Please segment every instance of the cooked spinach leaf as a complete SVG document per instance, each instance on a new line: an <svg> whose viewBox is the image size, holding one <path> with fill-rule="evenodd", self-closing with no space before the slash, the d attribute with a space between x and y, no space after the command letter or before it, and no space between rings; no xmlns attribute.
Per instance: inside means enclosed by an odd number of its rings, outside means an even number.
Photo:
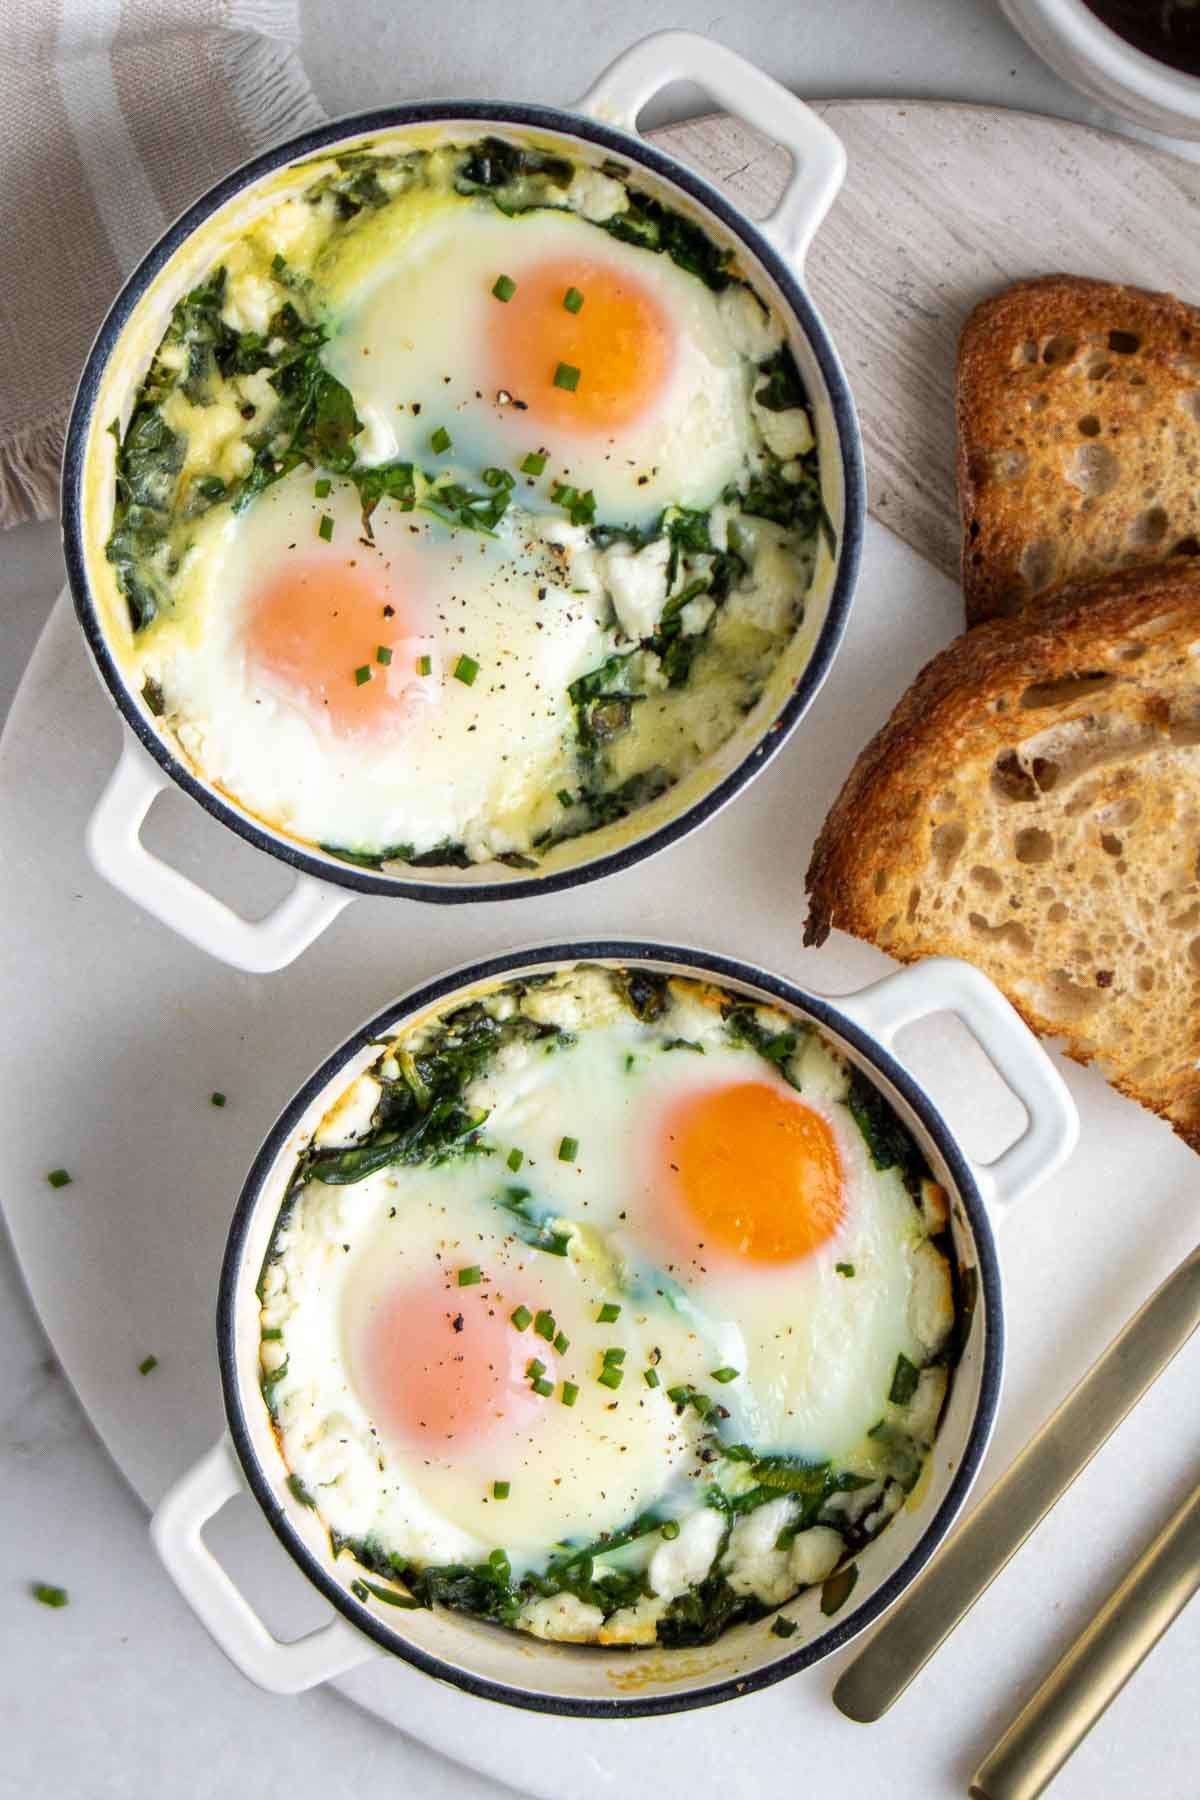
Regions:
<svg viewBox="0 0 1200 1800"><path fill-rule="evenodd" d="M847 1105L865 1141L874 1167L881 1170L897 1167L909 1192L915 1196L919 1191L920 1180L925 1171L925 1164L917 1145L888 1102L862 1070L855 1067L851 1074Z"/></svg>
<svg viewBox="0 0 1200 1800"><path fill-rule="evenodd" d="M507 1186L492 1199L509 1216L510 1228L515 1236L532 1247L560 1257L567 1255L572 1233L568 1230L557 1229L550 1218L544 1214L540 1215L535 1205L531 1205L532 1195L528 1188L517 1186Z"/></svg>
<svg viewBox="0 0 1200 1800"><path fill-rule="evenodd" d="M728 273L733 254L719 248L701 227L641 190L628 186L628 208L601 222L601 228L616 238L666 255L681 268L696 276L714 291L720 291L737 278Z"/></svg>
<svg viewBox="0 0 1200 1800"><path fill-rule="evenodd" d="M558 1026L539 1023L521 1014L500 1022L476 1002L447 1015L430 1043L400 1065L397 1077L387 1078L378 1064L373 1071L383 1087L366 1136L349 1148L311 1146L299 1160L296 1181L318 1180L330 1185L348 1185L389 1166L440 1162L468 1152L488 1153L477 1137L486 1115L465 1103L464 1092L505 1043L521 1040L556 1044L564 1035Z"/></svg>
<svg viewBox="0 0 1200 1800"><path fill-rule="evenodd" d="M807 395L793 355L786 345L758 365L759 372L764 378L763 384L756 389L754 397L758 404L770 411L779 412L807 406Z"/></svg>

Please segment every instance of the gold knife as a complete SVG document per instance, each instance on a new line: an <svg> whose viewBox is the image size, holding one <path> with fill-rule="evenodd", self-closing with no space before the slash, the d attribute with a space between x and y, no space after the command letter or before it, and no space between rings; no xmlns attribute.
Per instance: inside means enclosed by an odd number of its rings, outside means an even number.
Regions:
<svg viewBox="0 0 1200 1800"><path fill-rule="evenodd" d="M1159 1639L1200 1588L1200 1491L1198 1487L1141 1557L1019 1715L970 1780L969 1800L1037 1800Z"/></svg>
<svg viewBox="0 0 1200 1800"><path fill-rule="evenodd" d="M869 1644L839 1677L833 1699L845 1716L865 1724L879 1719L902 1693L1200 1324L1200 1249L1199 1245L1142 1306L962 1525L958 1527L918 1581L901 1597Z"/></svg>

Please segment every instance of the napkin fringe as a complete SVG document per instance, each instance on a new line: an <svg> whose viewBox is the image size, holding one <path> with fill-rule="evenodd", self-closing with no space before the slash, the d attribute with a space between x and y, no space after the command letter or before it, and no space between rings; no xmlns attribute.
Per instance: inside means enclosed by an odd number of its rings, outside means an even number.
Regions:
<svg viewBox="0 0 1200 1800"><path fill-rule="evenodd" d="M295 0L239 0L233 11L232 28L214 35L213 52L226 78L243 130L257 153L290 136L324 123L327 118L313 91L298 56L290 41L296 26Z"/></svg>
<svg viewBox="0 0 1200 1800"><path fill-rule="evenodd" d="M48 519L57 512L60 472L65 442L66 412L61 410L27 429L10 434L0 445L0 530L31 519Z"/></svg>
<svg viewBox="0 0 1200 1800"><path fill-rule="evenodd" d="M229 0L224 25L210 34L211 52L225 80L250 153L254 155L291 136L324 123L326 117L312 89L297 52L299 21L296 0ZM52 518L57 510L68 408L60 405L45 418L0 438L0 531L27 520Z"/></svg>

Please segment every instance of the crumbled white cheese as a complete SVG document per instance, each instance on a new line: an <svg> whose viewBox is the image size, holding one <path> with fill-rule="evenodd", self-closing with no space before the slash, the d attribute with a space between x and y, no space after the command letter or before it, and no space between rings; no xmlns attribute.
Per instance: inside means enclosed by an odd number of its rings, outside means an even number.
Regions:
<svg viewBox="0 0 1200 1800"><path fill-rule="evenodd" d="M709 1570L723 1534L724 1524L721 1514L714 1508L703 1507L682 1521L679 1536L673 1540L660 1542L651 1558L648 1571L649 1584L654 1594L666 1602L703 1581Z"/></svg>
<svg viewBox="0 0 1200 1800"><path fill-rule="evenodd" d="M927 1177L922 1179L920 1186L920 1197L922 1214L928 1231L931 1236L936 1235L945 1229L948 1221L948 1196L942 1185Z"/></svg>
<svg viewBox="0 0 1200 1800"><path fill-rule="evenodd" d="M395 430L389 420L370 402L359 399L354 404L362 422L362 430L355 438L356 457L362 463L371 466L390 461L399 454L399 444Z"/></svg>
<svg viewBox="0 0 1200 1800"><path fill-rule="evenodd" d="M785 462L802 456L812 449L815 441L808 413L803 407L794 407L778 412L760 405L755 398L752 402L753 414L763 440L772 453Z"/></svg>
<svg viewBox="0 0 1200 1800"><path fill-rule="evenodd" d="M634 553L628 544L617 543L596 559L600 577L611 598L622 630L628 638L639 640L653 635L667 595L667 569L671 548L669 539L663 535Z"/></svg>
<svg viewBox="0 0 1200 1800"><path fill-rule="evenodd" d="M904 1491L898 1482L892 1481L887 1484L881 1501L871 1512L864 1516L862 1523L863 1530L870 1535L877 1533L886 1521L892 1517L904 1500Z"/></svg>
<svg viewBox="0 0 1200 1800"><path fill-rule="evenodd" d="M699 635L705 630L716 609L714 600L705 595L699 595L681 608L679 614L681 633L686 636Z"/></svg>
<svg viewBox="0 0 1200 1800"><path fill-rule="evenodd" d="M825 1526L814 1526L796 1535L789 1556L789 1567L793 1583L807 1586L823 1580L836 1566L845 1548L843 1540L837 1531Z"/></svg>
<svg viewBox="0 0 1200 1800"><path fill-rule="evenodd" d="M927 1238L922 1238L911 1250L912 1279L908 1307L908 1321L911 1329L929 1357L940 1349L954 1321L953 1296L949 1269L945 1259Z"/></svg>
<svg viewBox="0 0 1200 1800"><path fill-rule="evenodd" d="M561 1593L528 1602L516 1619L518 1625L538 1638L583 1642L595 1639L604 1621L604 1614L600 1608L586 1603L571 1593Z"/></svg>
<svg viewBox="0 0 1200 1800"><path fill-rule="evenodd" d="M923 1445L932 1445L938 1420L948 1384L948 1371L944 1366L938 1365L922 1369L913 1397L904 1411L904 1426L916 1442Z"/></svg>
<svg viewBox="0 0 1200 1800"><path fill-rule="evenodd" d="M265 334L271 318L279 306L276 286L269 278L247 271L229 285L221 314L223 321L235 331Z"/></svg>
<svg viewBox="0 0 1200 1800"><path fill-rule="evenodd" d="M806 1035L792 1061L792 1068L801 1091L807 1096L834 1101L844 1100L848 1094L850 1077L848 1067L831 1050L830 1046L816 1032Z"/></svg>
<svg viewBox="0 0 1200 1800"><path fill-rule="evenodd" d="M525 996L522 1009L525 1015L539 1022L570 1029L585 1021L591 1026L623 1016L624 1004L619 994L605 976L595 969L580 968L574 971L568 984L552 983L532 990Z"/></svg>
<svg viewBox="0 0 1200 1800"><path fill-rule="evenodd" d="M778 1538L793 1516L794 1502L786 1497L759 1506L736 1521L721 1565L731 1586L739 1594L753 1594L767 1605L779 1605L793 1594L796 1584L790 1568L789 1551L776 1548Z"/></svg>
<svg viewBox="0 0 1200 1800"><path fill-rule="evenodd" d="M342 1146L352 1144L368 1130L382 1091L380 1084L370 1075L364 1073L345 1090L322 1119L314 1135L313 1142L320 1145Z"/></svg>
<svg viewBox="0 0 1200 1800"><path fill-rule="evenodd" d="M805 575L783 528L767 520L755 520L752 546L752 575L750 581L731 595L726 610L744 618L762 630L774 634L786 632L790 627L794 606L806 587Z"/></svg>
<svg viewBox="0 0 1200 1800"><path fill-rule="evenodd" d="M629 1645L655 1643L658 1620L663 1616L668 1603L665 1598L645 1595L633 1606L620 1609L608 1618L598 1636L598 1641L605 1645Z"/></svg>
<svg viewBox="0 0 1200 1800"><path fill-rule="evenodd" d="M875 1480L860 1488L833 1493L826 1498L823 1504L823 1512L844 1517L849 1523L854 1523L867 1511L876 1504L882 1494L884 1485L883 1480Z"/></svg>
<svg viewBox="0 0 1200 1800"><path fill-rule="evenodd" d="M749 288L740 284L729 284L718 297L718 308L726 331L735 349L743 356L756 363L764 360L780 348L783 341L782 326L763 306Z"/></svg>
<svg viewBox="0 0 1200 1800"><path fill-rule="evenodd" d="M601 223L628 208L629 202L627 190L621 182L592 169L578 167L570 186L569 193L571 207L584 218L594 223Z"/></svg>

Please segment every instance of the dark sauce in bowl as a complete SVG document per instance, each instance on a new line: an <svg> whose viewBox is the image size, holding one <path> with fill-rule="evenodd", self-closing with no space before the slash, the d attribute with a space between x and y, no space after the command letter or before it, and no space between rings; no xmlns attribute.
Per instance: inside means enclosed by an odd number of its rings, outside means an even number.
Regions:
<svg viewBox="0 0 1200 1800"><path fill-rule="evenodd" d="M1200 77L1200 0L1084 0L1089 10L1134 47L1159 61L1191 75Z"/></svg>

